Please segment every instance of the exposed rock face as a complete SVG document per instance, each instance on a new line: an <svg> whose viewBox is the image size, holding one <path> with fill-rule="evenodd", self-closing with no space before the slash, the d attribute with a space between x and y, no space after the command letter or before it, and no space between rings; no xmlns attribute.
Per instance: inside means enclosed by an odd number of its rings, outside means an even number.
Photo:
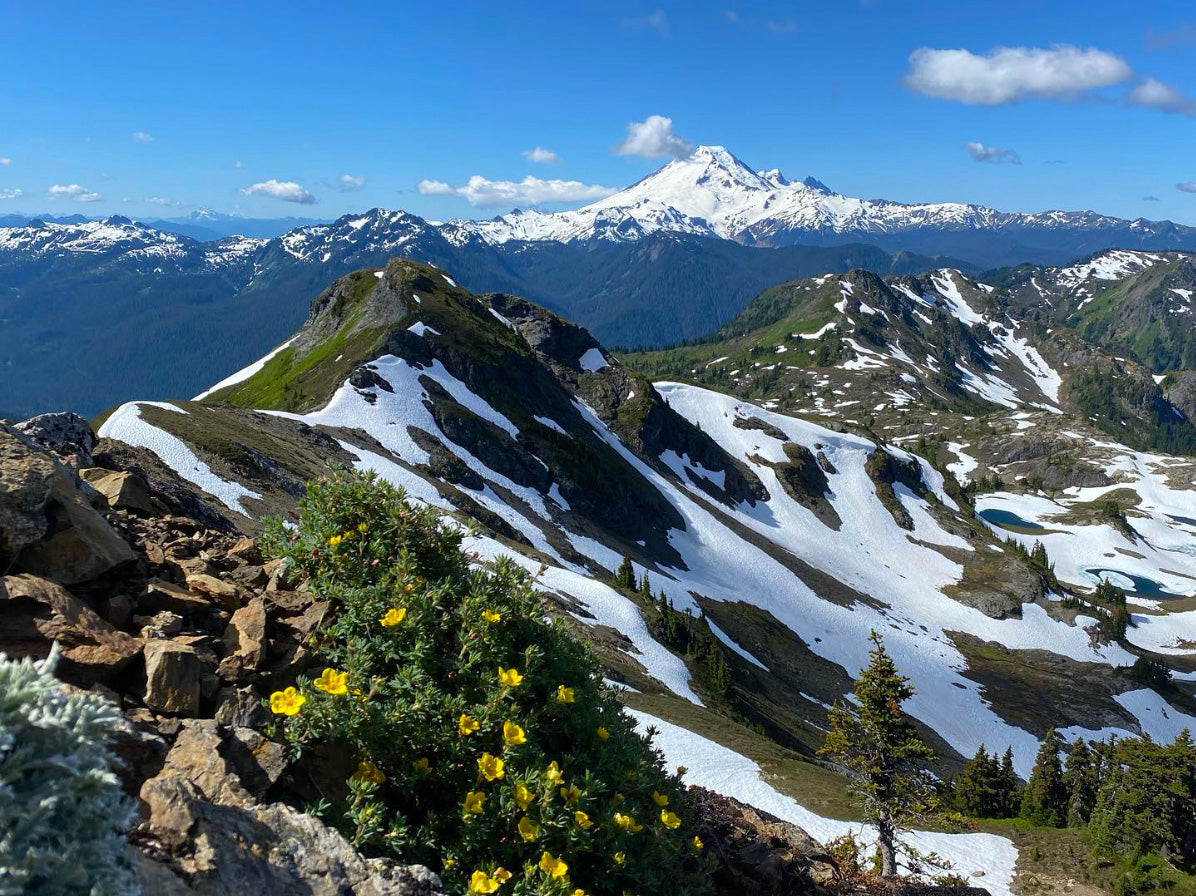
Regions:
<svg viewBox="0 0 1196 896"><path fill-rule="evenodd" d="M135 553L90 504L80 489L74 474L43 449L10 429L0 427L0 564L14 571L34 573L68 586L89 581L135 559Z"/></svg>
<svg viewBox="0 0 1196 896"><path fill-rule="evenodd" d="M143 477L128 471L114 472L98 468L86 468L80 471L81 477L106 499L110 507L147 515L151 515L165 508L160 505L156 508L151 501L148 484Z"/></svg>
<svg viewBox="0 0 1196 896"><path fill-rule="evenodd" d="M140 641L115 628L82 602L54 582L31 575L16 575L0 578L0 651L14 658L31 656L44 659L54 641L58 641L63 657L57 673L65 681L82 686L108 681L125 669L141 652Z"/></svg>
<svg viewBox="0 0 1196 896"><path fill-rule="evenodd" d="M827 892L828 886L836 879L837 871L834 861L819 844L802 829L768 814L703 788L690 788L695 800L695 809L708 831L703 831L705 841L720 852L724 865L716 872L715 881L718 892L778 896Z"/></svg>
<svg viewBox="0 0 1196 896"><path fill-rule="evenodd" d="M200 703L200 682L201 668L199 658L194 648L171 640L152 640L147 642L144 649L147 681L144 698L145 705L149 708L162 713L192 717L198 715Z"/></svg>
<svg viewBox="0 0 1196 896"><path fill-rule="evenodd" d="M66 463L79 467L89 465L97 442L97 438L90 425L82 416L68 412L39 415L17 424L13 427L40 446L52 452Z"/></svg>
<svg viewBox="0 0 1196 896"><path fill-rule="evenodd" d="M149 813L134 837L143 850L140 875L146 893L236 896L246 893L301 893L307 896L434 896L443 892L438 877L423 866L403 866L390 861L362 858L345 839L318 820L281 804L261 805L247 787L243 775L252 780L254 765L259 777L279 768L278 759L252 740L256 732L238 728L231 734L213 721L185 722L158 775L142 784L140 795Z"/></svg>

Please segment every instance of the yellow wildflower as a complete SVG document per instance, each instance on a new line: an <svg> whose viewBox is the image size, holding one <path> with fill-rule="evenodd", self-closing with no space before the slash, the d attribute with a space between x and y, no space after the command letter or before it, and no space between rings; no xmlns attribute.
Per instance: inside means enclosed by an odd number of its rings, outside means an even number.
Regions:
<svg viewBox="0 0 1196 896"><path fill-rule="evenodd" d="M498 676L500 684L510 687L516 687L521 684L524 676L515 669L505 669L499 665L498 670Z"/></svg>
<svg viewBox="0 0 1196 896"><path fill-rule="evenodd" d="M672 812L667 810L662 810L660 817L661 823L670 829L677 829L681 824L681 820L679 816Z"/></svg>
<svg viewBox="0 0 1196 896"><path fill-rule="evenodd" d="M520 745L526 743L526 735L524 729L516 723L505 721L503 727L503 732L504 742L509 746Z"/></svg>
<svg viewBox="0 0 1196 896"><path fill-rule="evenodd" d="M357 529L358 533L364 533L368 530L368 525L364 522L358 524Z"/></svg>
<svg viewBox="0 0 1196 896"><path fill-rule="evenodd" d="M580 888L576 888L570 896L589 896L584 890Z"/></svg>
<svg viewBox="0 0 1196 896"><path fill-rule="evenodd" d="M379 767L369 760L364 760L360 762L357 770L352 777L353 780L371 784L380 784L386 781L386 777Z"/></svg>
<svg viewBox="0 0 1196 896"><path fill-rule="evenodd" d="M338 546L342 542L343 538L340 534L334 535L329 538L328 542L330 546Z"/></svg>
<svg viewBox="0 0 1196 896"><path fill-rule="evenodd" d="M692 844L695 849L696 850L700 851L704 849L704 844L699 836L695 835L692 840Z"/></svg>
<svg viewBox="0 0 1196 896"><path fill-rule="evenodd" d="M458 727L459 734L463 736L468 736L478 731L480 727L480 723L466 714L462 714L459 718Z"/></svg>
<svg viewBox="0 0 1196 896"><path fill-rule="evenodd" d="M485 621L490 624L494 624L500 622L502 617L501 614L491 609L487 608L482 612L482 616Z"/></svg>
<svg viewBox="0 0 1196 896"><path fill-rule="evenodd" d="M618 866L624 864L625 860L625 853L621 851L614 853L613 859Z"/></svg>
<svg viewBox="0 0 1196 896"><path fill-rule="evenodd" d="M669 797L653 790L652 798L656 805L661 808L669 806Z"/></svg>
<svg viewBox="0 0 1196 896"><path fill-rule="evenodd" d="M422 757L412 762L412 766L414 770L422 774L426 774L430 773L430 763L427 757Z"/></svg>
<svg viewBox="0 0 1196 896"><path fill-rule="evenodd" d="M549 765L546 770L546 775L550 782L555 783L559 783L562 779L562 775L558 763L554 760Z"/></svg>
<svg viewBox="0 0 1196 896"><path fill-rule="evenodd" d="M406 607L400 608L392 608L381 618L380 622L383 627L393 627L403 622L407 612Z"/></svg>
<svg viewBox="0 0 1196 896"><path fill-rule="evenodd" d="M348 693L347 680L348 672L339 672L332 668L325 668L320 677L312 683L318 689L334 696L344 695Z"/></svg>
<svg viewBox="0 0 1196 896"><path fill-rule="evenodd" d="M570 704L575 702L575 693L574 688L565 686L566 685L558 685L557 692L557 701Z"/></svg>
<svg viewBox="0 0 1196 896"><path fill-rule="evenodd" d="M540 870L550 877L556 879L560 879L566 876L568 869L567 864L562 860L551 855L549 852L545 851L540 858L539 865Z"/></svg>
<svg viewBox="0 0 1196 896"><path fill-rule="evenodd" d="M574 818L577 825L583 830L587 830L593 826L593 822L585 811L578 810L574 814Z"/></svg>
<svg viewBox="0 0 1196 896"><path fill-rule="evenodd" d="M409 594L413 593L415 587L414 583L409 582L404 585L404 593Z"/></svg>
<svg viewBox="0 0 1196 896"><path fill-rule="evenodd" d="M272 693L270 697L270 705L272 713L290 716L297 715L306 701L306 697L300 693L293 687L289 687L282 691Z"/></svg>
<svg viewBox="0 0 1196 896"><path fill-rule="evenodd" d="M447 871L454 867L456 863L454 859L450 858L446 859L443 865L444 870Z"/></svg>
<svg viewBox="0 0 1196 896"><path fill-rule="evenodd" d="M534 798L533 792L523 783L519 783L515 786L514 793L514 799L522 810L526 810Z"/></svg>
<svg viewBox="0 0 1196 896"><path fill-rule="evenodd" d="M579 789L576 785L572 785L567 788L562 786L559 791L560 795L566 802L571 804L579 798L581 793Z"/></svg>
<svg viewBox="0 0 1196 896"><path fill-rule="evenodd" d="M479 894L487 894L494 893L499 887L499 882L484 871L480 870L475 870L472 875L469 886L470 893Z"/></svg>
<svg viewBox="0 0 1196 896"><path fill-rule="evenodd" d="M493 879L499 884L503 884L511 878L511 873L501 866L496 869L493 875Z"/></svg>
<svg viewBox="0 0 1196 896"><path fill-rule="evenodd" d="M599 726L596 730L596 734L598 738L604 741L610 738L610 733L608 729L603 726Z"/></svg>
<svg viewBox="0 0 1196 896"><path fill-rule="evenodd" d="M614 820L617 826L623 830L632 833L637 833L642 830L642 825L636 822L634 817L620 813L615 813Z"/></svg>
<svg viewBox="0 0 1196 896"><path fill-rule="evenodd" d="M523 839L528 842L532 842L537 839L539 832L539 827L526 816L524 816L519 822L516 828Z"/></svg>
<svg viewBox="0 0 1196 896"><path fill-rule="evenodd" d="M482 814L486 797L484 793L479 791L472 791L467 794L464 802L463 809L464 814Z"/></svg>
<svg viewBox="0 0 1196 896"><path fill-rule="evenodd" d="M504 768L505 764L503 760L488 753L484 752L477 760L478 767L483 776L489 781L503 778L505 773Z"/></svg>

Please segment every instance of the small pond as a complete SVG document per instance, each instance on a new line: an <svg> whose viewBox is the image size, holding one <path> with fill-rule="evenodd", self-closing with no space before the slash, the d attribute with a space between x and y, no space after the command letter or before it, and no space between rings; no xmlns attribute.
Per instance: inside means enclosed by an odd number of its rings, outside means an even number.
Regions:
<svg viewBox="0 0 1196 896"><path fill-rule="evenodd" d="M1131 596L1154 600L1165 600L1178 599L1186 596L1164 590L1158 582L1142 576L1110 568L1092 567L1083 569L1085 573L1095 581L1105 578L1126 592L1127 596Z"/></svg>
<svg viewBox="0 0 1196 896"><path fill-rule="evenodd" d="M979 516L986 521L995 525L1012 531L1035 532L1045 532L1045 528L1038 524L1024 519L1011 511L994 508L990 508L979 511Z"/></svg>

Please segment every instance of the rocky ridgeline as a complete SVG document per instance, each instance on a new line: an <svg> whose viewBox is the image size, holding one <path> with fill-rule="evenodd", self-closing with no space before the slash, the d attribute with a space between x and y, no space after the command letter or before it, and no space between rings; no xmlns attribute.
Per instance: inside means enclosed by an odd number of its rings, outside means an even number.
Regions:
<svg viewBox="0 0 1196 896"><path fill-rule="evenodd" d="M442 893L440 879L430 869L361 856L336 830L292 807L303 800L302 787L290 777L285 747L269 738L263 698L315 663L305 645L330 607L290 577L284 563L264 559L255 541L176 484L159 482L97 450L96 438L84 419L58 413L11 426L0 422L0 649L11 658L44 657L57 640L63 657L56 673L70 686L96 690L119 704L126 719L116 746L124 788L139 800L141 820L130 838L146 893L220 896L253 892L410 896ZM799 829L725 798L705 791L698 795L704 821L702 836L724 859L719 891L770 894L823 893L846 888L822 848Z"/></svg>

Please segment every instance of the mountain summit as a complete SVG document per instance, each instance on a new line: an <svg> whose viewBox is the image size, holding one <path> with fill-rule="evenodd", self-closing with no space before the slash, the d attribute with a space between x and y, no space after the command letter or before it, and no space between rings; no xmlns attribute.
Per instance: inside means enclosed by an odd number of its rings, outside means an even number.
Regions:
<svg viewBox="0 0 1196 896"><path fill-rule="evenodd" d="M798 182L789 181L776 169L755 171L723 146L698 146L689 156L674 160L624 190L576 210L552 213L521 209L486 222L450 222L459 239L469 233L496 245L515 240L547 241L636 240L658 231L716 237L752 245L839 244L858 239L890 249L962 256L982 266L1022 262L1060 263L1060 252L1073 256L1106 247L1169 249L1196 248L1196 229L1168 222L1128 221L1087 211L1003 212L979 205L955 202L914 204L854 198L837 193L812 176Z"/></svg>

